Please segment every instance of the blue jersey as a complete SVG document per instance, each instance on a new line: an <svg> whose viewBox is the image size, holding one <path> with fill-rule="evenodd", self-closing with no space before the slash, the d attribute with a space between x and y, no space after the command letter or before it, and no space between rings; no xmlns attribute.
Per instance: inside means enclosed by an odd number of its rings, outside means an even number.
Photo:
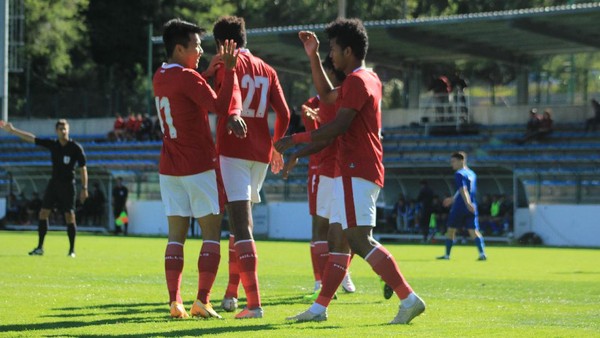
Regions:
<svg viewBox="0 0 600 338"><path fill-rule="evenodd" d="M467 168L463 168L456 171L455 176L455 183L456 191L454 197L453 196L454 202L451 211L454 213L470 213L466 206L465 202L462 197L460 190L464 187L466 187L468 193L469 193L471 201L475 206L475 215L477 215L476 198L476 192L477 188L476 179L476 175L471 169Z"/></svg>

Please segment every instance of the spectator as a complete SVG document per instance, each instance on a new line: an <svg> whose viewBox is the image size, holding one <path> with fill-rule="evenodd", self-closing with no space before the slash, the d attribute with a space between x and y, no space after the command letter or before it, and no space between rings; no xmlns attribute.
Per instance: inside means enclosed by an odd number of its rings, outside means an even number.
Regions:
<svg viewBox="0 0 600 338"><path fill-rule="evenodd" d="M18 219L19 213L18 203L16 195L14 193L10 193L7 200L6 213L6 219L8 223L16 223Z"/></svg>
<svg viewBox="0 0 600 338"><path fill-rule="evenodd" d="M29 201L26 196L24 192L22 191L19 195L19 197L17 201L18 211L18 223L22 225L30 223L29 222L29 221L27 213L27 206L29 203Z"/></svg>
<svg viewBox="0 0 600 338"><path fill-rule="evenodd" d="M396 232L400 232L404 231L407 227L407 222L406 218L407 206L405 198L401 195L400 196L395 206L394 210L395 210L394 214L396 217Z"/></svg>
<svg viewBox="0 0 600 338"><path fill-rule="evenodd" d="M452 90L451 84L447 77L442 75L432 80L432 81L428 89L433 92L433 100L436 111L436 122L441 122L445 121L444 115L449 105L449 94Z"/></svg>
<svg viewBox="0 0 600 338"><path fill-rule="evenodd" d="M135 133L137 122L137 120L134 113L130 113L128 118L126 122L125 123L125 139L127 140L131 140L135 139Z"/></svg>
<svg viewBox="0 0 600 338"><path fill-rule="evenodd" d="M113 188L112 193L113 215L115 220L115 234L118 234L122 232L121 223L123 223L124 229L124 235L127 235L128 231L128 222L120 222L118 221L122 213L126 213L124 214L127 215L127 210L126 206L128 194L128 188L123 185L123 179L119 176L116 181L116 186Z"/></svg>
<svg viewBox="0 0 600 338"><path fill-rule="evenodd" d="M92 224L95 225L101 225L105 209L106 198L104 192L102 191L98 182L93 183L93 189L89 198L90 202L89 205L90 209L89 215L91 216Z"/></svg>
<svg viewBox="0 0 600 338"><path fill-rule="evenodd" d="M466 81L459 72L456 72L451 81L451 86L453 90L454 100L454 105L456 109L455 113L456 115L460 114L461 121L467 122L468 109L465 94L463 90L469 86Z"/></svg>
<svg viewBox="0 0 600 338"><path fill-rule="evenodd" d="M122 117L118 114L116 114L116 117L113 125L113 129L112 131L108 133L108 138L110 142L122 141L125 133L125 122Z"/></svg>
<svg viewBox="0 0 600 338"><path fill-rule="evenodd" d="M141 114L139 114L138 117L142 119L141 120L139 128L137 132L136 139L139 141L144 141L149 140L153 137L151 135L153 127L153 122L147 113L143 115L143 118Z"/></svg>
<svg viewBox="0 0 600 338"><path fill-rule="evenodd" d="M39 198L39 193L34 191L32 195L32 197L27 206L27 210L29 222L34 224L38 222L38 215L41 209L42 203L42 201L40 197Z"/></svg>
<svg viewBox="0 0 600 338"><path fill-rule="evenodd" d="M535 137L535 136L540 130L541 125L541 121L537 113L537 108L532 108L529 112L529 118L526 127L526 132L524 136L520 139L515 142L518 144L523 144L528 141Z"/></svg>
<svg viewBox="0 0 600 338"><path fill-rule="evenodd" d="M429 231L429 226L433 209L433 202L434 194L432 190L429 186L427 180L420 180L421 189L417 198L420 205L419 221L418 221L423 237L423 242L426 242L428 237Z"/></svg>
<svg viewBox="0 0 600 338"><path fill-rule="evenodd" d="M600 104L596 99L592 99L591 102L594 113L594 117L590 118L586 120L585 131L596 131L596 127L600 122Z"/></svg>

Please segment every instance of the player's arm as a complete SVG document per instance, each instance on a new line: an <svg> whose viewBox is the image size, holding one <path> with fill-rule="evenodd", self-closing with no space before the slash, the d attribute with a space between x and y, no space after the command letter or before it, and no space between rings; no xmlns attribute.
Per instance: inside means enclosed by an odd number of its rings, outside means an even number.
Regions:
<svg viewBox="0 0 600 338"><path fill-rule="evenodd" d="M85 165L80 167L81 188L80 197L80 201L83 203L88 197L88 177L87 168Z"/></svg>
<svg viewBox="0 0 600 338"><path fill-rule="evenodd" d="M459 191L467 208L471 213L475 213L475 207L471 200L470 195L468 191L466 186L462 186Z"/></svg>
<svg viewBox="0 0 600 338"><path fill-rule="evenodd" d="M290 172L296 165L300 157L305 157L319 152L328 146L331 142L322 141L320 142L312 142L293 153L288 157L288 160L283 167L282 176L283 179L287 179Z"/></svg>
<svg viewBox="0 0 600 338"><path fill-rule="evenodd" d="M323 141L330 142L340 135L346 132L358 112L356 110L348 108L340 108L334 120L321 126L320 128L311 132L307 132L299 133L289 136L283 138L275 144L277 151L283 152L295 144L304 143L319 142Z"/></svg>
<svg viewBox="0 0 600 338"><path fill-rule="evenodd" d="M0 121L0 128L13 135L17 136L21 139L29 143L35 143L35 139L37 137L33 134L29 132L18 129L13 126L12 123L1 120Z"/></svg>
<svg viewBox="0 0 600 338"><path fill-rule="evenodd" d="M337 93L333 92L334 88L327 76L322 66L320 56L318 51L319 47L319 40L314 32L306 31L299 32L299 37L304 46L305 51L309 59L311 67L311 72L314 85L321 99L324 103L331 104L335 103Z"/></svg>

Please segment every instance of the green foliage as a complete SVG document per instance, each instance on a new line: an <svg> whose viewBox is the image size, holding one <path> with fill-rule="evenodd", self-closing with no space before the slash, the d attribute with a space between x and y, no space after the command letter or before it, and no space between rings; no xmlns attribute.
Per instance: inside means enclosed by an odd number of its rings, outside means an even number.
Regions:
<svg viewBox="0 0 600 338"><path fill-rule="evenodd" d="M36 74L41 74L49 80L56 79L59 75L64 75L74 67L74 61L71 54L78 50L84 50L89 46L88 33L83 13L87 8L89 0L42 1L35 0L24 0L26 33L25 38L25 54L32 62Z"/></svg>
<svg viewBox="0 0 600 338"><path fill-rule="evenodd" d="M340 292L329 308L329 320L321 323L289 324L283 318L307 309L310 304L301 300L301 296L312 291L313 281L307 242L258 242L260 288L266 317L256 320L235 320L232 313L224 313L218 307L227 283L227 241L221 241L221 265L210 297L225 320L171 320L168 315L168 297L164 274L164 252L167 238L147 238L80 235L77 240L77 259L66 258L67 242L64 232L50 232L46 241L46 254L41 257L29 257L26 253L38 240L35 232L4 232L0 233L0 267L0 337L43 336L82 337L166 336L287 337L384 337L401 335L427 337L595 337L600 329L597 319L600 289L596 249L504 247L488 246L489 261L476 262L477 252L473 245L454 247L451 261L438 261L433 258L444 250L442 245L408 245L386 244L387 249L393 254L407 279L428 305L426 312L408 325L391 326L386 324L397 313L398 299L383 300L379 279L360 257L355 256L350 269L358 291L354 295ZM196 294L198 253L201 243L198 239L188 239L185 248L185 262L181 294L188 310Z"/></svg>

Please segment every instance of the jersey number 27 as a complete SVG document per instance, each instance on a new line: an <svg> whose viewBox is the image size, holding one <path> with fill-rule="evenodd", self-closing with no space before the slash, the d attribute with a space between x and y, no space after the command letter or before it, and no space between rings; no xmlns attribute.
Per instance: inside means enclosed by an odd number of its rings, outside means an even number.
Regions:
<svg viewBox="0 0 600 338"><path fill-rule="evenodd" d="M240 116L247 117L252 117L261 118L265 116L266 109L267 105L267 94L269 85L269 81L267 77L261 76L257 76L253 77L249 74L245 74L241 80L241 87L247 90L247 94L243 102L243 110ZM253 100L254 96L258 91L260 88L260 97L259 104L256 110L250 107Z"/></svg>

